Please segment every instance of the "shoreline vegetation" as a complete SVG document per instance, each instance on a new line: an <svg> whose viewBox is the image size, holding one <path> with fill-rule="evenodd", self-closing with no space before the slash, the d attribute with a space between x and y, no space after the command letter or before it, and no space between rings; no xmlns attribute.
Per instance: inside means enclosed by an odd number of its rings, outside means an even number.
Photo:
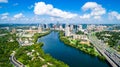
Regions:
<svg viewBox="0 0 120 67"><path fill-rule="evenodd" d="M83 53L90 54L88 55L99 57L97 58L103 61L107 60L105 58L105 57L100 54L99 55L99 51L98 53L97 51L91 43L89 47L87 44L82 44L78 43L81 41L75 40L73 41L76 43L71 43L69 39L69 37L65 37L64 34L64 32L63 31L59 31L59 37L61 41L67 45L75 48L79 50L85 52Z"/></svg>
<svg viewBox="0 0 120 67"><path fill-rule="evenodd" d="M98 39L103 41L105 44L114 49L118 52L120 53L120 44L119 46L120 42L120 35L119 37L120 33L120 32L110 31L101 31L103 32L98 32L94 34L98 37Z"/></svg>
<svg viewBox="0 0 120 67"><path fill-rule="evenodd" d="M33 39L34 44L30 46L26 46L20 47L18 51L17 51L15 56L17 60L21 62L27 67L70 67L68 65L61 61L55 59L51 56L49 54L45 54L41 47L45 44L41 43L43 42L37 43L38 38L42 37L43 36L47 35L52 31L50 31L46 33L37 33L33 36L34 40Z"/></svg>
<svg viewBox="0 0 120 67"><path fill-rule="evenodd" d="M46 33L35 33L33 37L33 42L34 44L37 43L38 38L40 38L49 34L51 31L47 31Z"/></svg>

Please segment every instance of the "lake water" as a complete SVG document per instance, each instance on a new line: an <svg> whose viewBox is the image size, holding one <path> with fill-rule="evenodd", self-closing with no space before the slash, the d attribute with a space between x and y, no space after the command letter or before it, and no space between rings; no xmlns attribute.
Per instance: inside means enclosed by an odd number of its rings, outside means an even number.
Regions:
<svg viewBox="0 0 120 67"><path fill-rule="evenodd" d="M38 39L38 42L43 42L44 44L45 45L41 48L45 51L44 52L49 54L56 59L62 61L67 64L71 67L111 67L108 65L109 64L100 60L96 57L91 56L88 54L83 53L83 52L76 49L72 47L66 45L62 42L59 40L59 36L58 32L53 32L55 31L51 32L50 34Z"/></svg>

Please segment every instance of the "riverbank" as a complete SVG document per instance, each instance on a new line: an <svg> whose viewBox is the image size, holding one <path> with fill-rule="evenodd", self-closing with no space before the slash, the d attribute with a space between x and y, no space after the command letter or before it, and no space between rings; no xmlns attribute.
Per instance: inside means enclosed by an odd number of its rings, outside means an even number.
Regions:
<svg viewBox="0 0 120 67"><path fill-rule="evenodd" d="M99 59L104 61L105 59L106 58L97 52L97 51L92 44L89 46L86 44L82 44L78 43L81 41L75 40L69 40L69 37L65 37L64 34L64 32L62 31L59 32L59 37L61 41L65 43L65 44L75 48L79 50L84 52L85 53L92 55L90 56L95 56L99 58ZM74 43L73 44L73 42L74 42Z"/></svg>
<svg viewBox="0 0 120 67"><path fill-rule="evenodd" d="M37 43L38 38L48 35L51 31L47 31L46 33L35 33L33 37L33 43Z"/></svg>
<svg viewBox="0 0 120 67"><path fill-rule="evenodd" d="M20 47L18 51L16 53L18 54L15 55L17 59L18 60L24 64L25 66L30 67L68 67L68 65L62 62L55 59L51 56L49 54L45 54L43 50L42 49L43 43L39 42L41 43L37 43L38 38L39 38L46 35L50 33L50 30L49 32L43 33L42 34L38 33L37 33L33 36L34 40L34 44L30 46L26 46Z"/></svg>

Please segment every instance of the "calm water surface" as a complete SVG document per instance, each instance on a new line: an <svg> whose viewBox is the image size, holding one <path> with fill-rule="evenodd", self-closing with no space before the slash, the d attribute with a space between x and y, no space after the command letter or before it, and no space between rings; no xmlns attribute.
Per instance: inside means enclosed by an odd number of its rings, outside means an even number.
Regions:
<svg viewBox="0 0 120 67"><path fill-rule="evenodd" d="M38 42L43 42L44 44L45 45L41 48L45 51L44 52L49 54L53 57L57 59L62 61L67 64L71 67L110 67L106 62L100 61L97 57L93 57L87 54L83 53L83 52L76 49L72 47L68 46L67 46L62 42L59 40L59 36L58 32L52 32L48 35L38 39Z"/></svg>

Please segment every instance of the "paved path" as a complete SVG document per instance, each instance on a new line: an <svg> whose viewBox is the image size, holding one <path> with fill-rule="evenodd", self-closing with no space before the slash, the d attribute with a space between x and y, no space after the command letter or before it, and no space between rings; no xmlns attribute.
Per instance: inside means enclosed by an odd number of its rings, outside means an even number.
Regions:
<svg viewBox="0 0 120 67"><path fill-rule="evenodd" d="M16 60L15 56L14 58L15 53L13 52L10 57L10 60L12 64L16 67L25 67L23 64Z"/></svg>

